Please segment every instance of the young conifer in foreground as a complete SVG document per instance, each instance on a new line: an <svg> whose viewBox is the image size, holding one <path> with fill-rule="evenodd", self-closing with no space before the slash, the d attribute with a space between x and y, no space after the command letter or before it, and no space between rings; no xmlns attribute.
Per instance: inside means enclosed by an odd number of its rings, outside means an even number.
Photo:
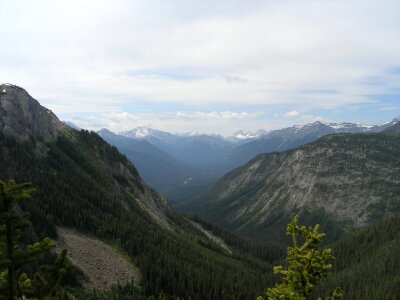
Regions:
<svg viewBox="0 0 400 300"><path fill-rule="evenodd" d="M316 285L328 276L328 271L333 267L328 262L334 259L331 253L331 249L319 250L320 241L326 235L323 233L319 233L319 224L308 229L304 226L298 226L299 217L295 216L292 222L287 227L287 235L292 236L293 247L288 247L286 260L289 266L285 271L282 266L274 267L274 273L279 274L284 276L281 283L272 288L268 288L266 294L269 300L309 300ZM318 300L336 300L341 298L340 288L336 288L330 296L323 298L318 298ZM299 237L304 238L304 244L299 246ZM258 300L262 300L262 297L258 297Z"/></svg>
<svg viewBox="0 0 400 300"><path fill-rule="evenodd" d="M36 193L36 189L29 189L30 183L17 184L13 180L6 183L0 181L0 299L14 300L15 299L56 299L55 295L61 278L67 271L71 267L66 257L66 250L63 250L53 266L44 265L39 267L39 271L29 274L25 270L28 264L36 262L39 255L44 253L55 247L55 244L48 238L22 249L19 241L22 230L32 225L28 220L29 213L20 213L18 204L28 200Z"/></svg>

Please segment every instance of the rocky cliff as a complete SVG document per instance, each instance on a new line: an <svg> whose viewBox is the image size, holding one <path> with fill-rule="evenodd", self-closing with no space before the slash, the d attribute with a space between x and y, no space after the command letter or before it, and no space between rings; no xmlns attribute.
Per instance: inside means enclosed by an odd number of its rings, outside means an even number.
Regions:
<svg viewBox="0 0 400 300"><path fill-rule="evenodd" d="M58 135L66 131L68 127L61 122L59 120L53 112L43 107L23 89L17 86L9 84L0 84L0 112L1 116L0 123L0 128L5 135L13 136L20 141L25 141L33 137L34 137L45 142L54 141Z"/></svg>
<svg viewBox="0 0 400 300"><path fill-rule="evenodd" d="M301 214L310 219L310 223L331 221L340 224L339 229L346 232L363 227L400 210L400 137L393 135L377 134L345 134L329 135L311 144L289 151L259 155L247 164L227 174L212 188L206 193L187 206L187 210L198 213L221 225L246 232L266 232L285 223L295 214Z"/></svg>

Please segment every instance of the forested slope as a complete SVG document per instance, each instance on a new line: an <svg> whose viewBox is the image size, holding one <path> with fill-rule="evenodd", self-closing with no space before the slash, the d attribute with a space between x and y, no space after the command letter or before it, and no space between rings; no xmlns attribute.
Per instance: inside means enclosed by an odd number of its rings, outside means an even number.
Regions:
<svg viewBox="0 0 400 300"><path fill-rule="evenodd" d="M320 288L320 290L329 290L337 286L342 287L343 293L343 300L356 300L360 299L379 300L389 300L400 299L400 215L397 214L364 230L333 245L333 252L336 257L334 264L333 273L328 279Z"/></svg>
<svg viewBox="0 0 400 300"><path fill-rule="evenodd" d="M289 151L259 155L247 164L225 175L215 186L186 206L187 212L194 212L219 225L251 234L258 238L280 239L284 234L285 226L295 214L300 214L303 220L309 224L322 223L324 232L326 230L332 240L339 238L355 229L364 227L400 211L400 136L381 133L372 134L335 134L324 137L313 143Z"/></svg>
<svg viewBox="0 0 400 300"><path fill-rule="evenodd" d="M168 298L178 297L197 299L253 299L264 287L271 268L269 263L250 255L245 255L232 247L232 255L211 240L188 219L176 213L164 199L143 183L134 166L116 148L109 145L94 132L70 130L63 125L56 129L53 125L59 126L57 118L49 113L30 97L23 89L7 86L7 94L0 95L0 111L3 122L0 127L0 180L14 179L18 182L31 181L38 192L34 200L23 208L31 212L31 218L37 235L56 237L56 226L70 227L95 236L109 243L118 245L132 260L138 266L142 276L141 293L147 296L165 294ZM36 113L52 116L45 124L37 124L34 119ZM20 125L29 121L35 129L34 133ZM47 135L47 129L54 129L51 135Z"/></svg>

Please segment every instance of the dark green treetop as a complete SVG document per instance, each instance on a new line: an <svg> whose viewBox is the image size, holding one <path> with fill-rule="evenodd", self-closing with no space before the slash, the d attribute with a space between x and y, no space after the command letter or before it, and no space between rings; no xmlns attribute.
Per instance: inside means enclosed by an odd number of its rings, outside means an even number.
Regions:
<svg viewBox="0 0 400 300"><path fill-rule="evenodd" d="M267 290L266 294L270 300L309 300L313 290L318 283L325 279L329 275L328 271L332 268L332 264L327 263L335 258L331 255L331 249L319 250L320 241L326 235L323 233L318 233L319 225L312 227L310 226L308 230L305 226L298 226L299 217L295 216L292 222L287 227L287 235L292 236L293 247L288 247L286 260L289 266L287 270L280 266L274 267L274 273L283 275L282 282L274 287ZM336 300L341 298L340 288L336 288L330 297L323 298L326 300ZM299 236L304 239L304 245L299 245ZM258 300L264 299L261 296ZM322 298L317 299L322 300Z"/></svg>
<svg viewBox="0 0 400 300"><path fill-rule="evenodd" d="M18 204L30 199L36 192L36 190L29 188L30 183L26 183L18 184L13 181L6 182L0 181L0 299L14 300L15 299L53 299L62 276L66 273L70 266L66 257L66 250L64 250L58 258L53 266L44 265L39 267L39 271L28 274L25 269L28 264L36 262L39 255L55 247L55 244L48 238L22 249L19 240L21 236L21 230L31 226L31 224L28 220L29 213L20 213Z"/></svg>

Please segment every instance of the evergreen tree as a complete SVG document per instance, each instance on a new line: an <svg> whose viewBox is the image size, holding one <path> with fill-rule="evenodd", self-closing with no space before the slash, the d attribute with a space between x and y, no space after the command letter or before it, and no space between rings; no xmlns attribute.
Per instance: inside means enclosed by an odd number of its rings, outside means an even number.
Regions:
<svg viewBox="0 0 400 300"><path fill-rule="evenodd" d="M267 290L266 294L270 300L309 300L312 292L316 285L328 276L328 271L332 268L332 264L326 263L334 258L331 254L331 249L319 250L320 241L326 235L323 233L318 233L319 225L311 227L307 230L305 226L298 226L299 217L295 216L292 222L287 227L287 235L292 236L293 247L288 247L286 260L289 266L285 271L282 266L274 267L274 273L283 275L282 282L274 287ZM340 288L336 288L331 296L326 297L325 300L336 300L341 298ZM304 239L304 244L300 246L298 240L300 236ZM258 300L264 299L261 296ZM322 298L317 299L322 300Z"/></svg>
<svg viewBox="0 0 400 300"><path fill-rule="evenodd" d="M51 299L51 295L53 295L63 274L65 274L69 266L66 256L66 251L65 249L57 259L54 266L40 266L38 271L29 276L26 270L27 264L36 262L39 255L55 247L55 244L48 238L22 249L19 241L22 230L32 225L28 220L29 213L21 213L19 210L19 204L30 199L36 193L36 189L29 189L30 183L17 184L13 180L6 183L0 181L0 299L12 300L17 299Z"/></svg>

